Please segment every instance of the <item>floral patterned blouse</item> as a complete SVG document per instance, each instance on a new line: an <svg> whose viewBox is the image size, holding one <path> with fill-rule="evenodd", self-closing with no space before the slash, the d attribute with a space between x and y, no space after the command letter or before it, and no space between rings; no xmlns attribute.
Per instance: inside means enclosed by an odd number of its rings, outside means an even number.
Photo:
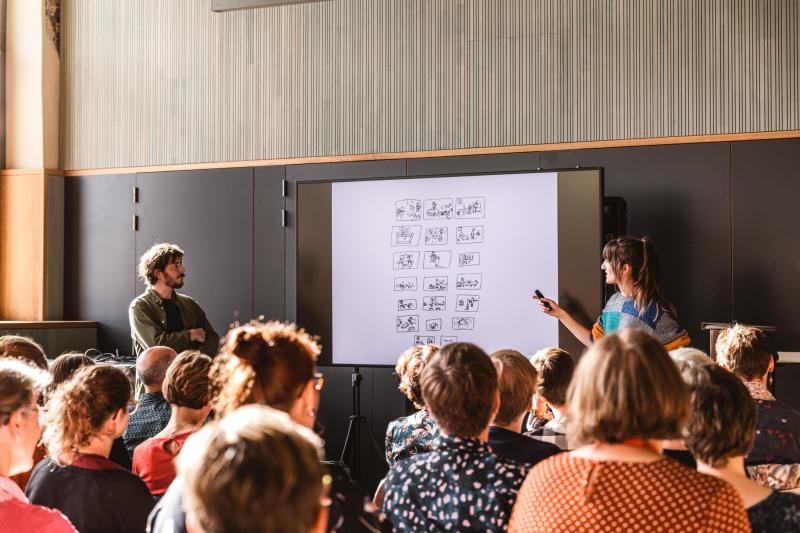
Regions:
<svg viewBox="0 0 800 533"><path fill-rule="evenodd" d="M434 446L440 434L439 426L427 410L423 409L409 416L399 418L389 423L386 435L386 459L391 468L398 461L416 454L429 452Z"/></svg>
<svg viewBox="0 0 800 533"><path fill-rule="evenodd" d="M387 475L385 486L384 512L394 531L467 531L500 532L506 530L517 492L527 472L526 466L501 459L492 452L489 445L476 439L465 439L442 434L436 446L431 452L410 457L397 463Z"/></svg>

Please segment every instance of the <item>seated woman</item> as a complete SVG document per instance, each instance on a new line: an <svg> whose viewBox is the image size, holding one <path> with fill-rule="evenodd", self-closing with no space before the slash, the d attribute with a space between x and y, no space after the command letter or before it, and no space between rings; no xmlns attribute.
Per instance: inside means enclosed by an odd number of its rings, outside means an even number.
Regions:
<svg viewBox="0 0 800 533"><path fill-rule="evenodd" d="M315 362L320 348L314 338L293 324L275 322L253 323L230 330L219 354L214 360L211 372L212 390L216 391L212 399L212 409L219 419L244 405L255 404L266 405L285 412L297 423L309 429L314 428L323 382L323 376L315 372ZM331 503L328 527L330 531L370 531L378 527L378 516L366 506L371 505L368 495L350 480L344 469L331 467ZM171 485L149 518L149 532L186 532L182 480L179 476Z"/></svg>
<svg viewBox="0 0 800 533"><path fill-rule="evenodd" d="M693 367L685 373L692 393L692 414L687 428L686 443L698 462L697 470L726 481L738 491L746 506L753 532L800 531L800 495L777 492L760 485L745 475L744 456L751 448L755 439L756 418L754 406L747 390L740 380L729 372L715 365Z"/></svg>
<svg viewBox="0 0 800 533"><path fill-rule="evenodd" d="M143 442L135 448L133 458L133 472L142 478L155 498L163 495L176 476L173 461L190 435L201 427L210 412L209 392L210 382L209 373L212 363L211 358L197 351L184 351L175 358L167 369L163 385L163 395L171 406L172 414L167 426L154 437Z"/></svg>
<svg viewBox="0 0 800 533"><path fill-rule="evenodd" d="M249 405L238 409L220 421L214 422L189 439L178 462L183 481L189 523L200 525L194 531L251 533L270 532L324 533L327 523L327 507L331 504L325 492L330 480L320 462L322 443L312 431L295 423L284 413L264 406Z"/></svg>
<svg viewBox="0 0 800 533"><path fill-rule="evenodd" d="M489 431L489 444L493 452L501 458L522 463L530 467L542 460L561 451L557 446L521 434L522 423L531 406L537 379L536 370L525 356L514 350L500 350L490 355L498 374L500 406Z"/></svg>
<svg viewBox="0 0 800 533"><path fill-rule="evenodd" d="M33 463L33 454L40 436L38 399L50 378L46 372L17 360L9 359L0 359L0 532L23 531L33 531L47 533L72 533L76 530L60 512L36 505L31 505L22 490L8 476L31 470Z"/></svg>
<svg viewBox="0 0 800 533"><path fill-rule="evenodd" d="M766 336L761 330L740 325L722 331L715 345L717 362L742 380L755 404L757 429L755 443L745 458L745 465L751 478L768 487L779 490L788 490L800 488L800 411L788 404L775 398L767 387L769 376L774 370L775 361L768 344Z"/></svg>
<svg viewBox="0 0 800 533"><path fill-rule="evenodd" d="M394 531L469 531L498 532L505 531L516 494L527 470L525 466L515 462L510 462L495 455L487 444L490 423L500 406L497 373L491 359L479 347L469 343L452 343L445 346L432 356L422 373L421 384L423 399L443 432L433 450L427 453L414 455L396 463L390 470L386 478L383 510Z"/></svg>
<svg viewBox="0 0 800 533"><path fill-rule="evenodd" d="M431 450L440 433L439 428L425 407L420 388L419 380L427 362L434 353L440 348L436 345L431 344L414 346L401 355L395 368L396 373L400 379L399 388L413 404L417 412L409 416L399 418L389 423L386 434L386 459L390 467L396 462L417 453L423 453Z"/></svg>
<svg viewBox="0 0 800 533"><path fill-rule="evenodd" d="M508 531L658 531L748 532L749 524L741 498L728 483L699 473L660 455L660 440L676 437L684 427L689 414L688 391L677 369L660 342L643 331L628 329L602 338L582 356L568 393L568 428L584 446L575 450L546 459L532 469L520 490Z"/></svg>
<svg viewBox="0 0 800 533"><path fill-rule="evenodd" d="M51 455L35 467L27 488L27 495L33 503L58 509L65 514L81 533L100 532L144 532L148 514L154 504L146 485L135 475L109 460L112 444L125 430L128 417L127 406L131 389L130 382L123 371L110 365L95 365L80 368L70 380L59 387L47 403L46 426L43 439Z"/></svg>
<svg viewBox="0 0 800 533"><path fill-rule="evenodd" d="M560 348L545 348L531 356L530 361L537 373L537 383L533 403L534 415L528 419L526 435L542 441L554 444L562 450L567 450L571 449L566 432L566 423L564 417L567 390L571 382L575 368L575 363L570 354Z"/></svg>
<svg viewBox="0 0 800 533"><path fill-rule="evenodd" d="M59 385L71 379L75 372L79 369L85 366L91 366L96 363L89 357L84 354L76 352L68 352L60 355L54 360L50 366L50 372L52 375L52 381L46 390L45 396L49 399Z"/></svg>

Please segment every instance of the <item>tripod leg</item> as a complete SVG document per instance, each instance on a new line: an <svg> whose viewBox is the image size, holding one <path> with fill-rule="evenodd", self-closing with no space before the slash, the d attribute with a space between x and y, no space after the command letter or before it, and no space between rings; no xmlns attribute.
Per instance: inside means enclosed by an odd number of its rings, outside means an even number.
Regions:
<svg viewBox="0 0 800 533"><path fill-rule="evenodd" d="M353 433L355 417L350 416L344 444L341 455L340 459L340 463L345 463L351 447L353 443Z"/></svg>

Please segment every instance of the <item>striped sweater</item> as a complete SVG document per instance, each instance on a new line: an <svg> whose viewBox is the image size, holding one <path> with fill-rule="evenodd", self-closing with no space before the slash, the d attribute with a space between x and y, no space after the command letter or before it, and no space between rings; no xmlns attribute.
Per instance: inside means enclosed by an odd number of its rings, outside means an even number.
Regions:
<svg viewBox="0 0 800 533"><path fill-rule="evenodd" d="M660 341L668 351L690 344L690 339L686 331L680 327L673 314L663 306L651 303L641 316L636 307L634 298L629 298L620 292L616 292L608 301L600 317L592 328L592 339L596 340L609 333L628 328L644 330Z"/></svg>

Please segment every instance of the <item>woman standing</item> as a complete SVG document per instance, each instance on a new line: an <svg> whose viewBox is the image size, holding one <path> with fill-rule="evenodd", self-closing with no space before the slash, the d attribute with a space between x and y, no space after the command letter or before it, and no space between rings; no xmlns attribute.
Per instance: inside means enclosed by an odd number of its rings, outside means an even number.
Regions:
<svg viewBox="0 0 800 533"><path fill-rule="evenodd" d="M605 283L617 286L618 290L608 301L599 318L591 330L578 322L565 310L559 307L556 302L547 298L540 298L540 309L547 314L558 318L571 333L586 346L605 335L627 327L646 331L658 339L668 351L689 344L690 339L686 331L678 325L676 308L664 297L660 266L653 243L647 237L637 238L626 236L609 241L604 248L601 268L605 273Z"/></svg>

